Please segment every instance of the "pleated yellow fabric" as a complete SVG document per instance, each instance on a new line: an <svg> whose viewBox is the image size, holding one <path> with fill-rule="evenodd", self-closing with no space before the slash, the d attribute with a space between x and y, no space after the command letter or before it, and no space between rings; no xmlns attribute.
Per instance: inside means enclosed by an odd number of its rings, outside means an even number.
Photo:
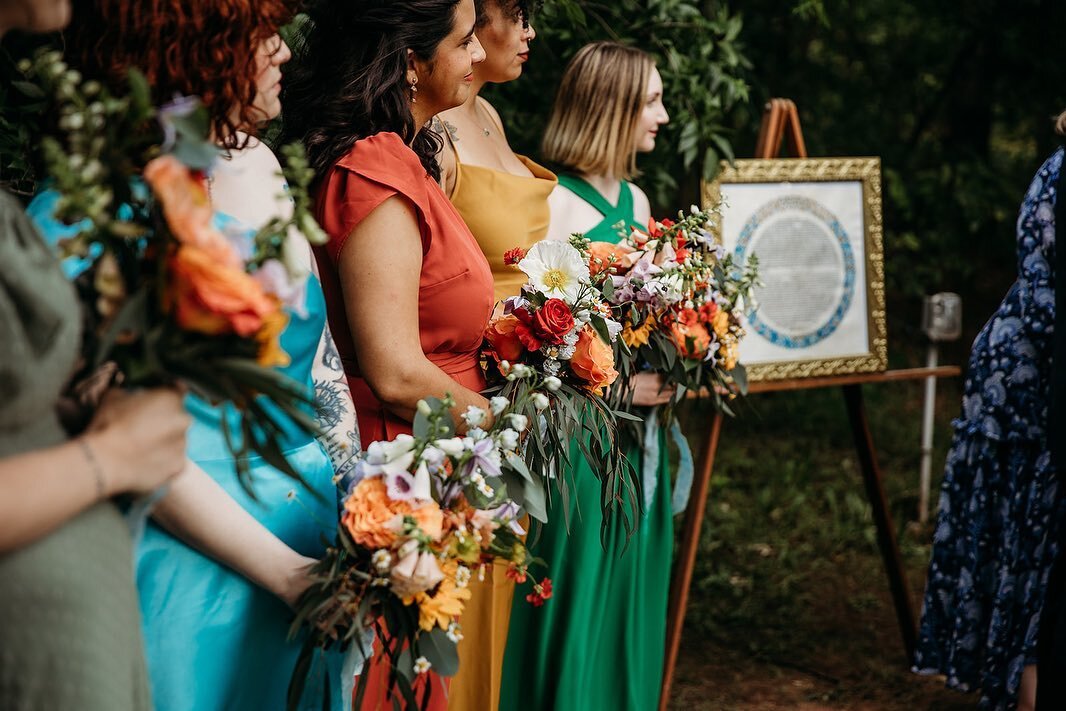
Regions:
<svg viewBox="0 0 1066 711"><path fill-rule="evenodd" d="M496 300L517 295L526 278L522 273L503 263L504 253L515 247L526 249L546 237L550 218L548 198L558 181L552 172L523 156L516 156L532 172L532 177L461 163L456 153L457 169L456 181L451 200L476 239L492 270ZM464 638L459 645L460 671L452 680L449 695L449 711L496 711L500 695L503 658L506 646L515 584L506 577L506 565L496 565L483 581L473 581L472 597L465 607L462 622Z"/></svg>

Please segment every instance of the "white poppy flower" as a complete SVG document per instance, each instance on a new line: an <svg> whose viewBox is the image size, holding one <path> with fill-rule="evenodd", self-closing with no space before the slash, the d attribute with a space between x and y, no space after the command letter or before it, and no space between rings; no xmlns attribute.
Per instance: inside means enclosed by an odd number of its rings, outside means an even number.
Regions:
<svg viewBox="0 0 1066 711"><path fill-rule="evenodd" d="M520 262L518 266L529 278L534 288L551 298L559 298L571 304L576 301L583 285L589 282L590 276L588 264L574 247L564 242L544 240L534 245Z"/></svg>

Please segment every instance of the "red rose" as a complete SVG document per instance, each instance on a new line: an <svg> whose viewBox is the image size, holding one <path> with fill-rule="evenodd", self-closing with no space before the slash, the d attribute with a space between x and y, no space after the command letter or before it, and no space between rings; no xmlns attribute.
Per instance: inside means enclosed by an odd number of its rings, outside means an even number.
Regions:
<svg viewBox="0 0 1066 711"><path fill-rule="evenodd" d="M683 248L679 248L675 250L675 259L679 264L686 262L690 254L689 250Z"/></svg>
<svg viewBox="0 0 1066 711"><path fill-rule="evenodd" d="M519 308L512 311L512 316L516 318L518 322L515 326L514 332L524 347L529 351L535 352L540 350L542 344L542 340L537 334L533 321L533 316L527 308Z"/></svg>
<svg viewBox="0 0 1066 711"><path fill-rule="evenodd" d="M572 330L575 323L570 307L561 299L553 298L548 300L533 316L533 326L538 336L546 342L552 344L558 344L563 342L563 336Z"/></svg>
<svg viewBox="0 0 1066 711"><path fill-rule="evenodd" d="M518 323L515 327L515 333L522 344L528 351L535 352L539 351L543 343L536 335L531 327L523 323Z"/></svg>

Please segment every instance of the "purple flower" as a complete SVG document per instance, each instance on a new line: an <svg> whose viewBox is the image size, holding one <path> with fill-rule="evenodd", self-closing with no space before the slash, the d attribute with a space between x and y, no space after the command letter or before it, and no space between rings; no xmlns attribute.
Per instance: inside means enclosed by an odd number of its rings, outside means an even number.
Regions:
<svg viewBox="0 0 1066 711"><path fill-rule="evenodd" d="M476 442L470 450L473 456L464 467L464 478L472 474L478 467L488 477L500 477L502 473L500 467L500 456L495 444L491 439L486 438Z"/></svg>

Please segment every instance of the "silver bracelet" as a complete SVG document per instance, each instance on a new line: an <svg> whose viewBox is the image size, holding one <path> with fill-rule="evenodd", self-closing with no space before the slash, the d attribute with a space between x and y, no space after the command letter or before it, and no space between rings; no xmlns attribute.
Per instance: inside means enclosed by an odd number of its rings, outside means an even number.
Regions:
<svg viewBox="0 0 1066 711"><path fill-rule="evenodd" d="M103 500L106 496L106 485L104 473L95 454L87 441L83 438L79 438L75 440L89 464L95 479L97 498Z"/></svg>

